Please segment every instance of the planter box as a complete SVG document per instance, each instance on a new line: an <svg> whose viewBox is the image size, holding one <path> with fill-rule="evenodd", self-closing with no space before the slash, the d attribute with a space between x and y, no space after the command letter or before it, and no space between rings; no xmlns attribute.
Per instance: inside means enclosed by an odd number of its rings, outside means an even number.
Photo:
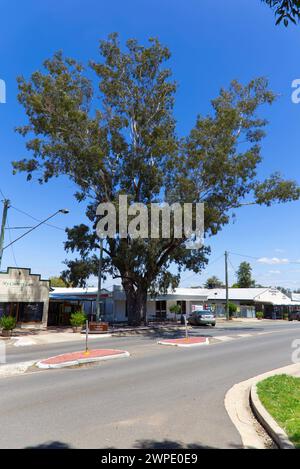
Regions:
<svg viewBox="0 0 300 469"><path fill-rule="evenodd" d="M12 333L12 330L7 330L3 329L1 334L2 334L3 337L11 337Z"/></svg>
<svg viewBox="0 0 300 469"><path fill-rule="evenodd" d="M104 322L98 322L100 323L94 322L90 322L89 324L89 328L90 332L95 332L100 333L107 332L108 330L108 323Z"/></svg>

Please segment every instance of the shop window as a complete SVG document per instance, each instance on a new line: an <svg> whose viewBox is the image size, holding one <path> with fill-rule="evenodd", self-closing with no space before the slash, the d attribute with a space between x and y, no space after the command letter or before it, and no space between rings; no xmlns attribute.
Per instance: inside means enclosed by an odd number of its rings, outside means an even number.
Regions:
<svg viewBox="0 0 300 469"><path fill-rule="evenodd" d="M9 315L9 304L7 303L0 303L0 319L3 316Z"/></svg>
<svg viewBox="0 0 300 469"><path fill-rule="evenodd" d="M181 314L186 314L186 301L177 301L177 306L178 304L181 308Z"/></svg>
<svg viewBox="0 0 300 469"><path fill-rule="evenodd" d="M40 302L37 302L33 303L21 303L19 307L19 316L18 320L21 322L40 322L42 321L43 313L43 309L44 303Z"/></svg>
<svg viewBox="0 0 300 469"><path fill-rule="evenodd" d="M166 305L166 301L156 301L156 317L159 319L164 319L166 318L167 310Z"/></svg>

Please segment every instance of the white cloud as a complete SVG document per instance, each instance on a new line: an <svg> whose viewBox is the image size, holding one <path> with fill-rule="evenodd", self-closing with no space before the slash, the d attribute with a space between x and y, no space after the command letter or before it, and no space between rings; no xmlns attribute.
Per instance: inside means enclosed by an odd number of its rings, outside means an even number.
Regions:
<svg viewBox="0 0 300 469"><path fill-rule="evenodd" d="M281 274L281 271L279 270L269 270L268 272L272 275L276 275Z"/></svg>
<svg viewBox="0 0 300 469"><path fill-rule="evenodd" d="M289 263L289 259L285 258L279 258L275 257L271 258L265 257L261 257L263 258L258 259L258 262L262 264L274 265L283 264L287 264Z"/></svg>

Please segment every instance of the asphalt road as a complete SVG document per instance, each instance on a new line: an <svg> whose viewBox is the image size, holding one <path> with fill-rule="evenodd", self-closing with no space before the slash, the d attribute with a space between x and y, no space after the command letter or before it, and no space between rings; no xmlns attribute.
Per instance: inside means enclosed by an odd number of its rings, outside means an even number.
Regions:
<svg viewBox="0 0 300 469"><path fill-rule="evenodd" d="M226 392L233 384L269 370L291 363L292 341L300 336L300 323L290 323L285 325L260 326L254 331L231 327L224 332L223 328L206 332L215 335L237 335L234 340L193 349L181 349L156 345L156 338L142 337L105 339L106 347L116 346L131 351L132 355L129 359L120 359L85 368L42 371L0 380L0 405L1 411L0 448L16 448L48 446L53 447L96 448L137 448L141 447L168 448L193 447L236 448L241 447L241 439L226 412L223 401ZM39 352L39 359L45 351L36 346L20 350L10 349L8 355L15 360L17 355L23 354L23 361ZM76 343L48 347L46 356L60 348L58 353L76 348ZM253 334L249 337L237 337L246 332ZM258 332L270 332L264 335Z"/></svg>
<svg viewBox="0 0 300 469"><path fill-rule="evenodd" d="M188 333L193 336L199 335L209 337L230 336L234 337L241 334L254 334L262 332L278 332L282 330L292 330L298 326L300 327L300 323L292 322L272 321L268 322L262 321L263 322L233 323L219 323L215 328L209 327L195 327ZM70 342L18 347L11 345L7 346L7 363L15 363L25 361L36 360L63 353L82 349L85 345L85 338L83 334L80 340ZM180 337L184 335L184 331L175 332L174 331L162 333L146 333L142 335L130 336L126 336L107 338L91 339L89 345L92 348L118 348L123 349L124 347L130 352L134 352L138 349L145 350L145 345L156 344L157 340L163 337L166 338Z"/></svg>

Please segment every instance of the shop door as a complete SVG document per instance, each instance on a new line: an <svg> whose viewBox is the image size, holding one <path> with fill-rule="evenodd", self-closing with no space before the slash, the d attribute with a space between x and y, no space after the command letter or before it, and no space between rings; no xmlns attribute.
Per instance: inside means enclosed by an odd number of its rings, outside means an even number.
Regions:
<svg viewBox="0 0 300 469"><path fill-rule="evenodd" d="M18 323L19 317L19 303L10 303L9 313L10 315L11 316L15 318Z"/></svg>

